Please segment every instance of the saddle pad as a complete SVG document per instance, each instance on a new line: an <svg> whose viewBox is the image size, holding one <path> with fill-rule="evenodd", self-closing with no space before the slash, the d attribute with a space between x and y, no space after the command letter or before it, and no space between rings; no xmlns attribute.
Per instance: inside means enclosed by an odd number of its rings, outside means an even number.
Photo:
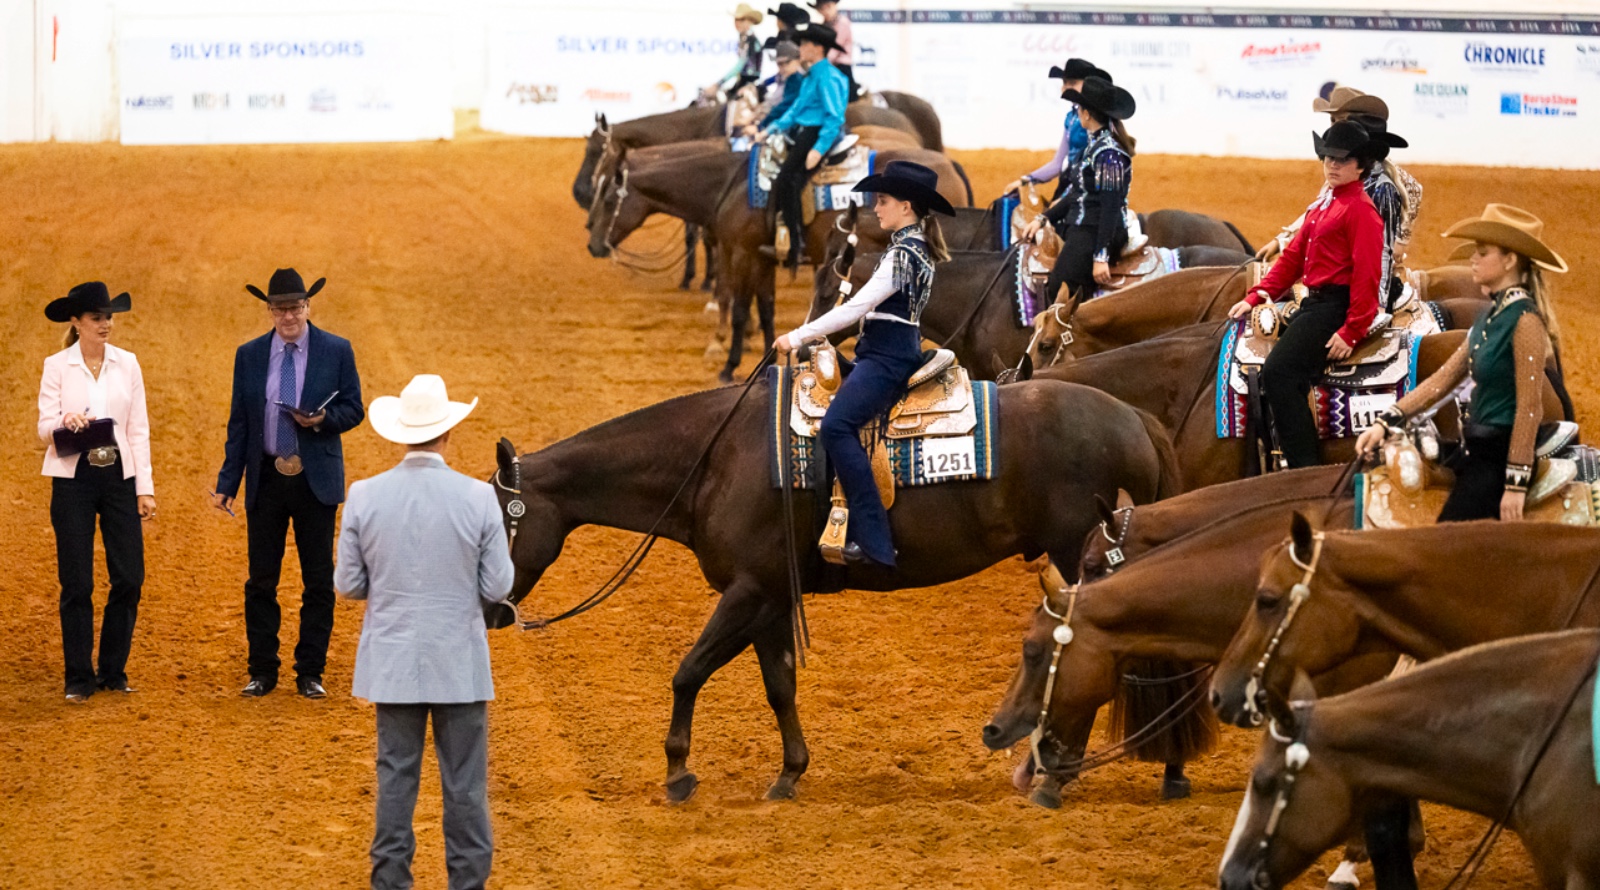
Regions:
<svg viewBox="0 0 1600 890"><path fill-rule="evenodd" d="M1010 222L1013 213L1019 205L1019 199L1012 193L998 199L998 211L995 215L999 247L1003 251L1008 250L1013 242L1014 237L1013 228Z"/></svg>
<svg viewBox="0 0 1600 890"><path fill-rule="evenodd" d="M1017 252L1016 265L1014 304L1015 313L1014 318L1020 330L1032 328L1033 319L1037 313L1039 302L1033 288L1032 273L1034 245L1025 243Z"/></svg>
<svg viewBox="0 0 1600 890"><path fill-rule="evenodd" d="M886 442L895 483L899 487L912 487L952 481L991 480L998 474L998 417L996 385L991 381L972 381L970 405L976 423L966 435L890 439ZM770 428L770 480L774 489L782 485L782 457L783 425L793 421L794 376L785 376L781 368L773 367L767 371L772 394L769 406ZM823 482L825 457L815 436L795 435L791 426L789 437L790 476L796 489L819 489ZM930 475L925 457L946 446L927 446L931 441L952 442L956 440L971 440L972 472L949 475Z"/></svg>
<svg viewBox="0 0 1600 890"><path fill-rule="evenodd" d="M1101 297L1124 290L1133 285L1153 280L1181 269L1178 250L1160 247L1146 247L1146 254L1136 268L1126 269L1118 267L1113 269L1113 275L1126 276L1122 282L1113 288L1102 287L1097 289L1091 299Z"/></svg>
<svg viewBox="0 0 1600 890"><path fill-rule="evenodd" d="M1437 517L1450 493L1449 487L1429 486L1411 495L1390 480L1388 466L1380 466L1355 477L1355 529L1371 528L1388 529L1422 527L1436 524ZM1592 484L1575 481L1569 483L1545 500L1526 511L1524 520L1550 522L1576 526L1592 526L1596 524L1596 499L1600 494Z"/></svg>
<svg viewBox="0 0 1600 890"><path fill-rule="evenodd" d="M768 153L758 146L749 152L747 168L747 194L749 205L752 209L764 209L769 205L771 186L776 170L763 170L763 160Z"/></svg>
<svg viewBox="0 0 1600 890"><path fill-rule="evenodd" d="M1326 375L1313 387L1310 399L1320 438L1334 439L1357 435L1374 421L1377 414L1411 390L1416 384L1419 350L1412 335L1404 331L1392 331L1396 341L1393 353L1385 363L1355 366L1354 372L1340 376ZM1215 386L1217 438L1239 438L1244 436L1248 419L1248 388L1238 356L1238 345L1249 320L1242 319L1226 328L1217 366Z"/></svg>

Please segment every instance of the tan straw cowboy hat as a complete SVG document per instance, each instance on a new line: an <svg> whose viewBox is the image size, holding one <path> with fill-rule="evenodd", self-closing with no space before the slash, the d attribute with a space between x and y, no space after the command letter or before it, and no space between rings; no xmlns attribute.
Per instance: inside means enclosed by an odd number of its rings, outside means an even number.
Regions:
<svg viewBox="0 0 1600 890"><path fill-rule="evenodd" d="M389 441L405 445L421 444L437 438L461 422L479 403L475 397L470 404L449 401L444 381L437 375L424 374L415 376L398 397L385 396L374 399L368 411L368 419L377 434Z"/></svg>
<svg viewBox="0 0 1600 890"><path fill-rule="evenodd" d="M1313 100L1312 110L1317 113L1337 115L1365 114L1387 121L1389 116L1388 105L1381 99L1350 87L1342 86L1335 86L1327 98L1319 97Z"/></svg>
<svg viewBox="0 0 1600 890"><path fill-rule="evenodd" d="M754 24L758 25L764 20L764 14L759 10L746 3L741 3L734 11L733 18L747 20Z"/></svg>
<svg viewBox="0 0 1600 890"><path fill-rule="evenodd" d="M1466 259L1472 255L1476 241L1493 244L1520 254L1539 266L1552 272L1563 273L1568 271L1568 264L1542 241L1544 223L1539 218L1524 210L1508 205L1492 203L1487 205L1481 216L1460 221L1449 228L1442 237L1468 239L1469 243L1459 246L1449 257L1453 260Z"/></svg>

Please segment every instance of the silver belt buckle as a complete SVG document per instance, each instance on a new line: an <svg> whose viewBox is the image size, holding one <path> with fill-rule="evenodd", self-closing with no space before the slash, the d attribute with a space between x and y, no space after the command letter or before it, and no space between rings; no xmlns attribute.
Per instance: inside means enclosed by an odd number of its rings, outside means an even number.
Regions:
<svg viewBox="0 0 1600 890"><path fill-rule="evenodd" d="M299 455L291 455L286 457L280 456L275 458L274 463L276 470L284 476L297 476L302 472L303 466Z"/></svg>
<svg viewBox="0 0 1600 890"><path fill-rule="evenodd" d="M112 466L117 461L118 453L116 446L101 446L88 450L87 455L87 460L90 465L99 468Z"/></svg>

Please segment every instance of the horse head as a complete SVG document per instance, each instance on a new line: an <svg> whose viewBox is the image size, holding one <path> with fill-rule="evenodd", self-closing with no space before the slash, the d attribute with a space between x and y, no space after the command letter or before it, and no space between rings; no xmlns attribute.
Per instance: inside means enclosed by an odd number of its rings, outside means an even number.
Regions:
<svg viewBox="0 0 1600 890"><path fill-rule="evenodd" d="M607 149L596 169L596 192L586 225L589 232L588 249L592 257L601 258L609 257L616 246L641 225L651 212L647 203L629 183L630 171L625 150L615 146Z"/></svg>
<svg viewBox="0 0 1600 890"><path fill-rule="evenodd" d="M1291 521L1290 537L1265 555L1252 607L1217 666L1213 676L1211 701L1222 720L1244 727L1259 726L1266 717L1283 718L1289 690L1297 669L1317 675L1343 662L1356 648L1361 629L1360 619L1349 603L1352 580L1339 571L1355 562L1331 556L1329 544L1350 535L1325 535L1304 513L1297 511Z"/></svg>
<svg viewBox="0 0 1600 890"><path fill-rule="evenodd" d="M1033 318L1034 332L1027 348L1027 353L1035 369L1047 368L1073 357L1070 350L1075 338L1073 323L1075 302L1066 297L1062 297Z"/></svg>
<svg viewBox="0 0 1600 890"><path fill-rule="evenodd" d="M1133 520L1136 510L1131 493L1119 488L1115 507L1096 493L1095 497L1096 509L1102 521L1097 529L1085 537L1080 558L1078 576L1085 583L1109 576L1128 560L1125 551L1131 534Z"/></svg>
<svg viewBox="0 0 1600 890"><path fill-rule="evenodd" d="M515 572L510 601L518 605L535 586L543 573L558 557L570 528L553 502L539 493L531 472L532 455L518 456L512 443L502 437L497 444L497 469L491 480L501 511ZM506 626L509 622L501 621L494 626Z"/></svg>
<svg viewBox="0 0 1600 890"><path fill-rule="evenodd" d="M595 194L595 171L596 165L604 152L613 143L611 127L603 113L596 113L595 118L595 127L587 137L584 157L573 183L572 192L574 198L581 208L590 210Z"/></svg>
<svg viewBox="0 0 1600 890"><path fill-rule="evenodd" d="M1319 859L1322 853L1339 842L1355 813L1351 786L1315 752L1314 694L1304 674L1298 675L1295 688L1296 703L1291 715L1264 736L1219 869L1219 887L1223 890L1274 890L1291 882Z"/></svg>

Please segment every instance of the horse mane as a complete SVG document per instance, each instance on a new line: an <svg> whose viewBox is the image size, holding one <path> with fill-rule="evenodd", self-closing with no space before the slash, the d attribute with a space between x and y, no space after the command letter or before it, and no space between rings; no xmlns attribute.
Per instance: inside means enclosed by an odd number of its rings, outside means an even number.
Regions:
<svg viewBox="0 0 1600 890"><path fill-rule="evenodd" d="M634 409L624 414L607 419L577 432L563 437L534 452L528 452L520 456L527 456L538 453L588 435L592 433L597 433L609 427L618 426L658 409L727 392L736 387L732 384L714 389L701 390L676 396Z"/></svg>

